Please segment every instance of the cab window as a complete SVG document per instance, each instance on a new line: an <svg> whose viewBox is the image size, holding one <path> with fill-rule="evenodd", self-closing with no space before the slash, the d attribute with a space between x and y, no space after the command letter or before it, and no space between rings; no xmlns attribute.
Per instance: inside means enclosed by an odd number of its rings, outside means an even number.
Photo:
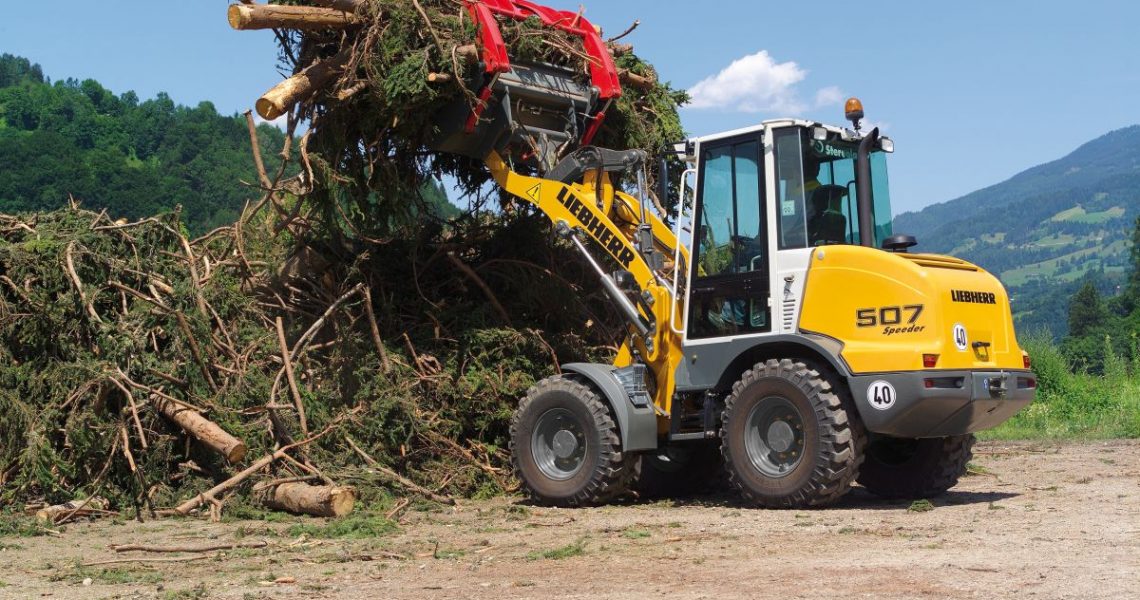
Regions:
<svg viewBox="0 0 1140 600"><path fill-rule="evenodd" d="M689 338L703 338L769 331L767 232L763 208L762 146L758 135L744 139L719 141L703 150L700 177L693 282L689 305Z"/></svg>

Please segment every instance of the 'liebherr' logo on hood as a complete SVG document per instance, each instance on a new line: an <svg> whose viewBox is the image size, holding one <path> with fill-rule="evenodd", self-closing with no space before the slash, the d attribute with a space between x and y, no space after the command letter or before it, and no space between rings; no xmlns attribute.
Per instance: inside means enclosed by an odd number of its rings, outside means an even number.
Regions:
<svg viewBox="0 0 1140 600"><path fill-rule="evenodd" d="M959 290L951 290L951 297L953 302L995 305L997 304L996 294L985 292L979 292Z"/></svg>

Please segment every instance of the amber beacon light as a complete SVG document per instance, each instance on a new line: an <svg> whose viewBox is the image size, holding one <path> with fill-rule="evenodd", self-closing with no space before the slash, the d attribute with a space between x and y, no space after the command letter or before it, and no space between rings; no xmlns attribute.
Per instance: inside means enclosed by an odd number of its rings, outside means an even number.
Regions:
<svg viewBox="0 0 1140 600"><path fill-rule="evenodd" d="M846 119L856 124L864 118L864 108L862 102L858 98L852 97L847 100L845 106L845 111Z"/></svg>

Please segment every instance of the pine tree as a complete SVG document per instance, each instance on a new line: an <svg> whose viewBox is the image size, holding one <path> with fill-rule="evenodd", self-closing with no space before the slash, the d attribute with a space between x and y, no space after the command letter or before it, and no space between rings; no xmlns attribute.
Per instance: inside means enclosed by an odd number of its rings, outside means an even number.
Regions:
<svg viewBox="0 0 1140 600"><path fill-rule="evenodd" d="M1088 280L1071 300L1069 311L1069 337L1074 338L1084 337L1097 328L1106 324L1109 316L1101 296L1093 281Z"/></svg>
<svg viewBox="0 0 1140 600"><path fill-rule="evenodd" d="M1131 271L1129 276L1128 287L1126 292L1130 299L1133 306L1140 305L1140 217L1137 217L1131 241L1132 243L1130 254L1131 262L1130 260Z"/></svg>

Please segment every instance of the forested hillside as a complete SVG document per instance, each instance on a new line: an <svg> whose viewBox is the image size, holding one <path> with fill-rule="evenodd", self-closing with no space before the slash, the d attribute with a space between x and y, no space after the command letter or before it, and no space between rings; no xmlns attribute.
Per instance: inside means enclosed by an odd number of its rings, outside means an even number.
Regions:
<svg viewBox="0 0 1140 600"><path fill-rule="evenodd" d="M258 194L241 183L258 181L249 150L249 133L243 116L221 116L209 101L193 107L178 106L165 94L142 102L133 91L117 95L93 80L78 81L73 79L50 82L39 67L28 60L4 54L0 62L0 213L53 210L65 205L70 194L95 211L105 208L113 218L141 218L182 206L184 222L197 233L234 221L246 200ZM267 165L272 169L284 139L281 131L264 123L258 129Z"/></svg>
<svg viewBox="0 0 1140 600"><path fill-rule="evenodd" d="M1023 329L1048 329L1059 337L1067 332L1066 308L1070 297L1088 276L1107 293L1113 293L1122 282L1129 263L1129 241L1133 221L1140 213L1140 125L1103 135L1062 159L1024 171L1007 181L942 204L897 217L895 231L917 235L922 251L952 254L974 261L1000 277L1013 296L1015 315Z"/></svg>

